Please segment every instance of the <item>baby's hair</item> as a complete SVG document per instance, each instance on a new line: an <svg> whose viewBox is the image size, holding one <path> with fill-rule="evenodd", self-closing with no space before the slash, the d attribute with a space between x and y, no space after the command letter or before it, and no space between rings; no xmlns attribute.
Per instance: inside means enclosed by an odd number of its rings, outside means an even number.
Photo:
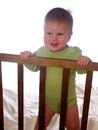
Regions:
<svg viewBox="0 0 98 130"><path fill-rule="evenodd" d="M56 8L54 8L49 11L46 15L45 18L45 22L52 21L57 21L58 23L62 23L62 22L67 24L71 29L72 32L73 22L73 18L71 14L68 10L58 7Z"/></svg>

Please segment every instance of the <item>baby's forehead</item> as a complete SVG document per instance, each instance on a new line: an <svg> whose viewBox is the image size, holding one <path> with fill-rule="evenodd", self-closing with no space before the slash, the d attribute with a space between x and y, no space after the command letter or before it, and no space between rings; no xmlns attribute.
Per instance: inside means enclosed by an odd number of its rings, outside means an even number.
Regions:
<svg viewBox="0 0 98 130"><path fill-rule="evenodd" d="M65 24L67 23L54 21L49 21L47 22L46 22L44 26L44 30L51 30L62 31L66 31L64 30L69 31L70 29L69 25Z"/></svg>
<svg viewBox="0 0 98 130"><path fill-rule="evenodd" d="M72 26L69 26L71 25L67 22L54 20L47 20L46 22L45 20L44 26L44 30L52 28L52 29L56 27L57 28L59 29L57 30L62 29L64 32L64 30L69 32L72 33Z"/></svg>

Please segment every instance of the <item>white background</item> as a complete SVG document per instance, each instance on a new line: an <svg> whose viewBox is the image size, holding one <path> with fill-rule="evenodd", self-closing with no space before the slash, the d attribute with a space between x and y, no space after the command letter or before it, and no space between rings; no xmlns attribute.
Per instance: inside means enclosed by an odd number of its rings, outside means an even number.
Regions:
<svg viewBox="0 0 98 130"><path fill-rule="evenodd" d="M98 36L97 38L98 30L98 17L97 13L98 11L97 4L97 0L35 0L37 1L31 0L0 0L0 53L20 54L21 51L27 50L34 51L42 45L43 45L43 31L44 17L48 11L52 8L57 7L62 7L66 9L70 10L73 16L74 20L73 34L72 38L69 43L69 45L79 46L83 51L83 54L89 56L92 60L97 62L98 60L97 56L98 52L97 53ZM16 64L9 64L9 62L6 66L4 62L3 69L4 67L3 72L4 72L3 76L5 80L3 85L5 88L12 89L17 89L16 81L17 71L14 69L16 68ZM38 79L39 73L33 73L26 69L25 72L25 90L28 91L34 91L38 92ZM78 82L80 83L82 81L83 77L79 76ZM95 78L94 85L94 86L98 86L98 84L96 84L97 78Z"/></svg>

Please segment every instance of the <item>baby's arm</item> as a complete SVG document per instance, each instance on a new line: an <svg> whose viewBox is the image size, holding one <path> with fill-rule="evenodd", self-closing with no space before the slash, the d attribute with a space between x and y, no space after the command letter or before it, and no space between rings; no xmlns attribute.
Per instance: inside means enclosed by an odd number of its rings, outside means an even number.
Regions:
<svg viewBox="0 0 98 130"><path fill-rule="evenodd" d="M83 68L85 68L89 63L91 61L89 57L85 56L80 56L77 61L78 64Z"/></svg>
<svg viewBox="0 0 98 130"><path fill-rule="evenodd" d="M33 53L29 51L25 51L20 53L20 57L23 59L27 59L28 57L35 56L34 53ZM24 65L30 70L33 71L38 71L40 69L39 65L27 64Z"/></svg>

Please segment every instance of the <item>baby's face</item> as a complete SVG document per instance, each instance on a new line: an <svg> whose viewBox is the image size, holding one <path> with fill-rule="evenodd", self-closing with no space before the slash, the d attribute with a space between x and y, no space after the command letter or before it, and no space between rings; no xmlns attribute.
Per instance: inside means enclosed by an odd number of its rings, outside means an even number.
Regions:
<svg viewBox="0 0 98 130"><path fill-rule="evenodd" d="M63 23L59 23L55 21L49 21L45 23L44 30L44 42L46 47L51 51L59 51L65 48L67 44L67 43L70 39L71 35L71 33L69 29L69 26L67 24Z"/></svg>

